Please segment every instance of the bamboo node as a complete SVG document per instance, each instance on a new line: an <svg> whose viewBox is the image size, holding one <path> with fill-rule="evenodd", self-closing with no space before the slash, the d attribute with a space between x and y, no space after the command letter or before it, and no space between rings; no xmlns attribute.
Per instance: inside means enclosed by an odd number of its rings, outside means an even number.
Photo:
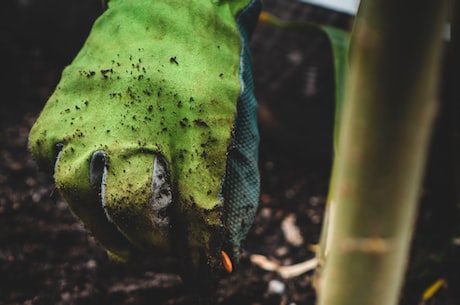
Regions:
<svg viewBox="0 0 460 305"><path fill-rule="evenodd" d="M393 243L390 239L386 238L376 237L372 237L368 238L356 238L344 240L341 247L345 252L361 252L378 254L385 253L390 251L394 248Z"/></svg>

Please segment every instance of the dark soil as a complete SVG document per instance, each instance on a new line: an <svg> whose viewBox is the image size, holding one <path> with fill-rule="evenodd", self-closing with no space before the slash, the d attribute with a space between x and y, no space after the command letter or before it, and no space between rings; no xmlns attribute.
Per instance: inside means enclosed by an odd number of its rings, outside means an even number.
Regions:
<svg viewBox="0 0 460 305"><path fill-rule="evenodd" d="M158 262L145 260L118 265L109 261L104 251L71 213L55 189L52 177L38 170L27 149L28 131L59 79L61 70L69 63L81 46L94 20L101 11L98 0L3 0L0 15L0 59L4 77L1 83L0 180L0 304L121 304L195 304L177 276L163 271ZM311 286L312 272L286 280L274 273L262 270L249 261L250 254L262 254L286 266L315 257L310 246L318 241L332 160L333 90L332 65L326 39L288 32L261 25L256 31L253 42L256 91L261 106L260 121L262 136L260 159L262 190L259 212L247 240L240 267L231 276L220 281L217 296L217 304L314 304L315 294ZM427 304L445 305L460 304L458 289L460 282L459 247L450 245L458 219L454 203L451 145L442 136L451 131L446 114L450 109L448 103L441 114L435 135L407 279L407 284L402 297L402 304L418 304L422 290L439 278L444 278L447 283ZM351 23L349 17L285 0L266 0L266 9L284 18L333 24L345 28ZM280 224L288 215L294 215L304 240L300 246L294 246L285 239Z"/></svg>

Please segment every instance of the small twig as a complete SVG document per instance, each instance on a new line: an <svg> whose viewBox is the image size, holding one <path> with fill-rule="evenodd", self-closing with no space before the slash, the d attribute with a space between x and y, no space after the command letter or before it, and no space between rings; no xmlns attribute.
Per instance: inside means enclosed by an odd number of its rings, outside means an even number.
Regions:
<svg viewBox="0 0 460 305"><path fill-rule="evenodd" d="M250 259L252 263L267 271L272 271L278 273L282 278L286 279L298 276L304 273L314 270L318 264L318 262L316 258L311 259L304 262L288 266L281 266L276 262L273 261L262 255L253 254L255 255L251 255Z"/></svg>

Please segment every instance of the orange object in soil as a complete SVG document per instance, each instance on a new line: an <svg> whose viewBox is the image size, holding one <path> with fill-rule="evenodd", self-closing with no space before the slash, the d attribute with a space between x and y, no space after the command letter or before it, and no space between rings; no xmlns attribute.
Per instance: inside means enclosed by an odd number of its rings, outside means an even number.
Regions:
<svg viewBox="0 0 460 305"><path fill-rule="evenodd" d="M229 273L231 273L233 269L232 261L231 260L229 256L226 252L222 250L221 253L221 257L223 266L225 270Z"/></svg>

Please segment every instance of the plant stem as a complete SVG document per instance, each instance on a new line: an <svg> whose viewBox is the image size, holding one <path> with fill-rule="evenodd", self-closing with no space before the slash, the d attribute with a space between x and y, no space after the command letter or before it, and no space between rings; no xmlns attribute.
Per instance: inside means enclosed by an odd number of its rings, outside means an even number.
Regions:
<svg viewBox="0 0 460 305"><path fill-rule="evenodd" d="M363 0L354 25L350 49L350 64L341 121L338 147L335 158L328 202L328 217L324 223L319 258L322 263L317 279L318 305L392 305L397 303L403 280L424 170L432 126L436 114L442 45L442 31L446 18L448 0L409 0L405 1L389 0Z"/></svg>

